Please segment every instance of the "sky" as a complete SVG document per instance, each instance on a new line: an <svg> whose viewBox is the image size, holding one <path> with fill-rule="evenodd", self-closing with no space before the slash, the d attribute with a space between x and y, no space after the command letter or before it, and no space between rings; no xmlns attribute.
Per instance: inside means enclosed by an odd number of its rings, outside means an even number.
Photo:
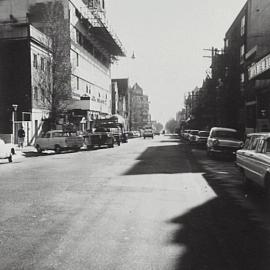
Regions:
<svg viewBox="0 0 270 270"><path fill-rule="evenodd" d="M113 30L122 42L127 54L127 58L121 58L112 67L112 78L118 78L129 77L131 84L138 83L149 97L150 101L150 113L153 119L165 124L169 119L175 118L177 112L184 107L184 94L193 90L196 86L200 87L210 65L210 58L203 57L211 54L204 50L212 47L223 48L223 40L226 32L229 28L246 1L242 0L168 0L106 0L106 7L107 17ZM135 59L130 58L134 50Z"/></svg>

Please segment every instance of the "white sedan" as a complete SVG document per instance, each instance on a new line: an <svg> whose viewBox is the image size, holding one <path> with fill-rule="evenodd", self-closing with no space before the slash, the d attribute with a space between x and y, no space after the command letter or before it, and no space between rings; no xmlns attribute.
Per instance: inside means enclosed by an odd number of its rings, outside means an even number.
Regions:
<svg viewBox="0 0 270 270"><path fill-rule="evenodd" d="M1 138L0 141L0 159L8 159L9 162L12 162L12 155L15 153L14 148L13 149L10 145L6 144L5 143Z"/></svg>

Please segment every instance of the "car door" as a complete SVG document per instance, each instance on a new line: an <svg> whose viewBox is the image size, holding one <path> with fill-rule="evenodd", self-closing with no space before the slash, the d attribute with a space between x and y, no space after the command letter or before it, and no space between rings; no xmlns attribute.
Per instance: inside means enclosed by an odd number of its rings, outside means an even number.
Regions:
<svg viewBox="0 0 270 270"><path fill-rule="evenodd" d="M262 179L261 181L262 176L263 164L263 157L264 153L265 141L262 137L258 141L255 151L250 151L248 154L248 162L247 166L249 169L246 174L247 177L255 182L260 185L262 185Z"/></svg>
<svg viewBox="0 0 270 270"><path fill-rule="evenodd" d="M265 138L263 146L261 150L257 155L256 158L257 166L256 170L259 177L259 184L262 186L264 186L265 178L265 176L268 171L270 167L270 138L266 139Z"/></svg>

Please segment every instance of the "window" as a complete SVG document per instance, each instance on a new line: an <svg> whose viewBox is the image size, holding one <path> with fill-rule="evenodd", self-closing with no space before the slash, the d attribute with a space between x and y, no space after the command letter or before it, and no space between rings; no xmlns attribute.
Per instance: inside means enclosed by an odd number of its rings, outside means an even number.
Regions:
<svg viewBox="0 0 270 270"><path fill-rule="evenodd" d="M41 61L41 70L44 71L45 71L45 60L42 56Z"/></svg>
<svg viewBox="0 0 270 270"><path fill-rule="evenodd" d="M244 73L241 73L240 80L241 83L244 83L245 81L245 77Z"/></svg>
<svg viewBox="0 0 270 270"><path fill-rule="evenodd" d="M243 58L244 58L245 50L245 45L243 44L240 49L240 57Z"/></svg>
<svg viewBox="0 0 270 270"><path fill-rule="evenodd" d="M228 48L229 46L229 39L225 39L225 48Z"/></svg>
<svg viewBox="0 0 270 270"><path fill-rule="evenodd" d="M76 62L77 68L79 65L79 55L80 54L76 53Z"/></svg>
<svg viewBox="0 0 270 270"><path fill-rule="evenodd" d="M37 55L35 54L33 54L33 67L38 68L38 62Z"/></svg>
<svg viewBox="0 0 270 270"><path fill-rule="evenodd" d="M77 78L77 90L79 90L80 89L79 78L78 76Z"/></svg>
<svg viewBox="0 0 270 270"><path fill-rule="evenodd" d="M244 15L241 20L241 26L240 33L242 37L245 33L245 26L246 20Z"/></svg>
<svg viewBox="0 0 270 270"><path fill-rule="evenodd" d="M262 139L258 142L257 151L258 152L262 152L264 144L264 140Z"/></svg>
<svg viewBox="0 0 270 270"><path fill-rule="evenodd" d="M45 102L45 90L43 89L41 89L41 98L42 102Z"/></svg>
<svg viewBox="0 0 270 270"><path fill-rule="evenodd" d="M34 87L34 99L37 100L38 100L38 88L36 87Z"/></svg>
<svg viewBox="0 0 270 270"><path fill-rule="evenodd" d="M268 138L265 144L265 151L266 153L270 153L270 141Z"/></svg>

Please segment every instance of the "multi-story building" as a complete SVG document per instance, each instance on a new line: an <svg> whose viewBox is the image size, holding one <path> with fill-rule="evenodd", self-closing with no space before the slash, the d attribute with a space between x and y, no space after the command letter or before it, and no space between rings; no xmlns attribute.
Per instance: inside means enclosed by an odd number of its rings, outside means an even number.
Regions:
<svg viewBox="0 0 270 270"><path fill-rule="evenodd" d="M56 73L60 74L70 67L70 75L64 90L70 93L72 99L67 104L67 108L70 112L70 120L74 121L78 126L82 124L85 128L89 128L94 119L111 114L111 65L117 56L124 56L123 48L118 38L110 29L106 22L105 5L104 1L94 0L60 0L56 1L44 0L2 0L0 3L0 22L4 24L11 23L25 22L35 27L48 36L53 33L47 30L58 30L53 37L58 36L58 40L63 40L64 45L64 49L58 48L58 55L63 57L62 62L67 63L66 67L61 67L53 73L53 84L56 85ZM56 25L51 23L50 16L59 16ZM59 24L62 29L55 29ZM5 101L6 106L10 106L9 102ZM52 6L57 3L57 9ZM42 117L38 121L42 123ZM52 37L54 46L55 39ZM34 92L35 88L30 90ZM34 57L33 52L31 57Z"/></svg>
<svg viewBox="0 0 270 270"><path fill-rule="evenodd" d="M116 114L120 115L124 118L125 124L125 129L128 130L129 128L129 87L129 82L128 78L123 78L121 79L112 79L112 114Z"/></svg>
<svg viewBox="0 0 270 270"><path fill-rule="evenodd" d="M22 125L26 132L26 142L30 144L37 133L41 130L41 121L48 116L50 111L51 101L47 94L52 92L52 76L50 64L52 55L52 51L51 40L45 35L32 26L27 23L16 23L9 23L0 25L0 136L9 142L12 136L12 128L15 136L18 128ZM16 135L14 139L16 143Z"/></svg>
<svg viewBox="0 0 270 270"><path fill-rule="evenodd" d="M132 130L136 130L143 129L143 128L151 123L151 116L149 113L149 100L148 96L143 94L143 90L136 82L135 85L131 88L130 93L130 129Z"/></svg>
<svg viewBox="0 0 270 270"><path fill-rule="evenodd" d="M223 67L224 71L222 81L223 85L220 88L222 92L224 101L225 111L223 115L225 115L225 121L226 126L239 129L244 132L246 119L245 118L244 92L245 70L245 57L247 50L247 38L248 34L247 29L247 23L249 6L247 2L241 10L228 30L225 35L224 44L224 65Z"/></svg>
<svg viewBox="0 0 270 270"><path fill-rule="evenodd" d="M247 131L263 131L270 130L270 54L270 23L269 19L270 15L269 5L269 1L265 0L258 0L254 1L248 1L249 15L247 18L247 50L245 56L246 65L245 80L245 97L247 116Z"/></svg>
<svg viewBox="0 0 270 270"><path fill-rule="evenodd" d="M233 111L229 117L232 119L237 119L237 127L244 130L247 133L257 131L261 131L270 130L270 84L269 80L270 60L270 23L269 19L270 15L269 5L269 1L265 0L248 0L238 15L225 36L225 58L227 62L225 65L227 75L224 82L224 86L229 92L232 97L230 104L231 109L238 107L238 112Z"/></svg>

